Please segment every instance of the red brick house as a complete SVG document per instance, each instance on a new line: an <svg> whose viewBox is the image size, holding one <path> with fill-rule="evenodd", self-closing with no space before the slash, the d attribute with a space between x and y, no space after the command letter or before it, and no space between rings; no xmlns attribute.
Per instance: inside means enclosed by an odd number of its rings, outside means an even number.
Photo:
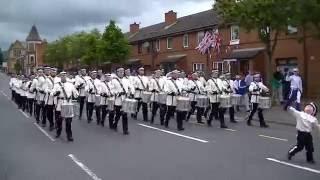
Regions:
<svg viewBox="0 0 320 180"><path fill-rule="evenodd" d="M181 69L187 72L198 71L204 71L214 69L218 69L221 71L230 71L234 74L239 73L244 73L249 70L260 71L267 78L267 58L265 53L264 46L260 41L256 32L249 33L235 25L222 26L221 22L216 13L212 10L202 12L177 19L177 12L171 11L164 14L164 22L146 27L142 28L136 23L130 24L130 31L126 34L132 47L131 55L128 61L128 66L134 68L143 65L149 71L158 68L163 68L168 71L176 68ZM316 50L320 47L320 40L313 38L311 34L303 33L300 29L289 27L287 33L280 36L272 62L273 70L280 69L298 67L304 80L308 97L319 97L320 93L320 81L314 80L319 74L316 70L320 68L320 51ZM207 58L207 55L202 55L195 49L204 36L206 31L211 31L218 28L223 40L222 54L218 57L212 54L211 58ZM297 40L302 37L306 37L302 43Z"/></svg>

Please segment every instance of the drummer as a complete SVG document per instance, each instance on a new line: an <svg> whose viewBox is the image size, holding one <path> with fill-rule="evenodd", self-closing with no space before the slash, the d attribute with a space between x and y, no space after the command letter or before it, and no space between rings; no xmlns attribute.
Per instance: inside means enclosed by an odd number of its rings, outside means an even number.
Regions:
<svg viewBox="0 0 320 180"><path fill-rule="evenodd" d="M115 98L115 103L114 107L116 115L115 119L112 125L112 130L113 128L116 132L117 130L118 121L119 121L122 115L122 122L123 132L124 136L129 134L128 127L128 120L127 113L123 112L122 108L123 102L125 98L131 96L135 91L129 87L131 82L127 80L129 79L124 78L124 68L118 68L117 71L117 77L113 78L111 82L112 86L111 93L114 94Z"/></svg>
<svg viewBox="0 0 320 180"><path fill-rule="evenodd" d="M231 73L225 73L225 74L222 79L222 93L225 95L230 96L235 93L234 84L233 80L231 80ZM234 114L234 108L232 105L229 109L230 122L233 123L237 123L237 121L235 121ZM223 113L223 117L226 110L225 108L223 111L220 111ZM220 119L222 116L221 114L221 116Z"/></svg>
<svg viewBox="0 0 320 180"><path fill-rule="evenodd" d="M101 123L100 123L103 128L104 126L104 124L107 113L108 112L107 107L107 100L112 97L111 90L112 89L110 81L112 80L111 78L111 74L106 74L102 77L104 77L103 81L104 80L101 84L101 102L100 102L102 114ZM109 121L109 126L112 125Z"/></svg>
<svg viewBox="0 0 320 180"><path fill-rule="evenodd" d="M133 116L136 120L137 118L137 114L139 111L142 104L143 120L143 121L147 122L148 120L148 104L143 102L142 101L142 96L144 91L148 91L148 84L149 80L148 77L144 76L144 68L142 67L141 66L138 70L138 74L139 75L135 76L134 84L135 90L134 98L138 101L138 104L137 113Z"/></svg>
<svg viewBox="0 0 320 180"><path fill-rule="evenodd" d="M163 87L164 83L163 79L159 78L161 77L161 70L157 70L153 73L155 73L153 77L150 81L148 87L149 85L149 91L152 92L151 100L152 106L152 112L151 123L154 123L154 118L156 114L159 107L160 106L158 97L159 93L163 91ZM164 124L163 119L160 118L160 122L162 126Z"/></svg>
<svg viewBox="0 0 320 180"><path fill-rule="evenodd" d="M269 92L269 89L265 86L261 80L261 77L259 73L258 73L253 76L254 77L254 81L252 82L251 83L249 87L249 91L251 95L252 111L251 111L247 121L247 125L249 126L253 125L251 123L253 117L256 112L257 110L260 124L260 127L265 128L269 127L266 123L264 119L263 113L263 109L259 108L259 97L260 97L262 93Z"/></svg>
<svg viewBox="0 0 320 180"><path fill-rule="evenodd" d="M177 100L176 102L176 97L182 94L186 89L186 87L180 82L182 81L177 80L180 72L177 70L175 70L171 72L164 86L164 92L168 93L167 94L167 101L166 103L167 107L167 111L164 124L165 124L165 127L168 128L170 119L174 114L176 110ZM178 131L182 131L184 130L183 125L183 121L185 118L185 112L176 111L177 115L176 117L177 123L177 127Z"/></svg>
<svg viewBox="0 0 320 180"><path fill-rule="evenodd" d="M75 77L75 85L77 89L79 92L79 103L80 107L79 116L79 120L81 120L83 110L86 97L85 86L86 88L87 82L88 80L89 82L90 76L87 76L87 72L86 69L81 69L79 73L80 74Z"/></svg>
<svg viewBox="0 0 320 180"><path fill-rule="evenodd" d="M51 91L51 95L56 97L57 95L58 99L56 107L57 115L56 124L57 122L56 138L59 138L61 134L62 128L62 123L63 119L61 115L62 102L63 103L72 103L72 98L77 98L79 94L75 87L72 83L68 82L67 81L66 72L61 72L60 74L61 82L55 84L53 90ZM66 128L67 140L69 141L73 141L71 125L72 121L72 118L64 118L66 124Z"/></svg>
<svg viewBox="0 0 320 180"><path fill-rule="evenodd" d="M191 78L192 79L188 81L188 85L187 88L189 93L189 97L191 102L191 109L187 117L187 121L189 121L191 115L195 112L197 101L197 99L198 95L202 95L205 94L205 90L203 84L199 79L199 77L197 73L196 72L192 74ZM202 107L197 107L197 122L201 124L205 124L202 121L202 116L204 112L205 109Z"/></svg>
<svg viewBox="0 0 320 180"><path fill-rule="evenodd" d="M222 82L220 78L218 78L219 72L218 70L213 70L212 73L212 78L208 80L206 86L206 90L208 94L211 106L211 112L207 123L209 127L210 125L211 127L211 123L214 117L215 117L216 120L220 120L220 125L221 127L225 126L224 121L222 121L219 118L219 97L222 93L221 86L218 85L222 85Z"/></svg>
<svg viewBox="0 0 320 180"><path fill-rule="evenodd" d="M101 82L98 78L97 80L97 73L96 71L92 71L91 74L91 78L87 83L86 90L88 95L87 99L88 103L87 102L88 114L88 122L89 124L92 120L93 109L95 108L96 111L97 125L100 125L101 117L101 111L100 104L98 104L95 99L100 97L101 89Z"/></svg>

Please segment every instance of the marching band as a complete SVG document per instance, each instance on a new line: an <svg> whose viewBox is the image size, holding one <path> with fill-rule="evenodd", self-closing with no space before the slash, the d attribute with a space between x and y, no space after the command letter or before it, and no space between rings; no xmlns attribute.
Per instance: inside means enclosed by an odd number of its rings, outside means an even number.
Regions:
<svg viewBox="0 0 320 180"><path fill-rule="evenodd" d="M67 138L69 141L73 141L71 126L71 122L75 115L73 110L76 99L79 104L79 110L78 119L82 119L84 107L86 107L86 116L88 124L92 122L94 111L97 124L103 127L107 117L109 121L109 128L117 132L118 121L122 118L122 124L123 134L128 135L128 116L137 119L139 111L142 107L142 113L143 121L153 124L159 111L160 124L168 129L171 118L176 118L178 132L184 130L183 121L189 121L190 117L196 112L196 117L197 123L204 124L203 118L205 118L208 126L211 127L213 119L220 120L220 128L227 128L224 115L228 109L231 123L238 123L235 120L235 110L242 104L248 111L249 105L249 94L252 107L246 123L251 126L252 116L258 111L259 118L261 127L268 127L264 120L263 113L263 109L271 108L271 99L265 95L270 91L261 81L261 77L258 73L254 75L254 80L248 87L243 79L239 76L233 81L230 73L219 74L218 70L213 70L211 76L207 81L202 75L196 72L187 78L184 72L176 70L164 75L162 69L155 70L153 76L146 76L143 67L139 68L136 76L131 75L130 69L118 68L115 73L103 74L102 71L92 71L88 73L86 69L81 69L75 77L65 72L58 73L56 68L45 67L37 70L36 74L27 78L23 76L12 76L9 84L12 91L12 98L17 104L20 109L35 117L37 123L45 127L48 121L50 131L56 130L56 138L60 137L62 129L62 122L65 121ZM149 111L151 115L151 119L149 119Z"/></svg>

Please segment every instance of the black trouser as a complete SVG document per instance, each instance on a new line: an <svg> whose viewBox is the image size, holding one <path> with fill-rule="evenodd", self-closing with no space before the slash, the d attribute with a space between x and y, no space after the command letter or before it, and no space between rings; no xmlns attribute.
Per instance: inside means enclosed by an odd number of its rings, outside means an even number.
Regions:
<svg viewBox="0 0 320 180"><path fill-rule="evenodd" d="M159 103L157 102L152 102L152 114L151 123L155 122L154 121L154 118L156 114L158 109L159 109ZM163 124L163 123L164 122L160 123Z"/></svg>
<svg viewBox="0 0 320 180"><path fill-rule="evenodd" d="M197 122L202 122L202 116L204 112L205 109L200 107L196 107L197 102L193 101L191 103L191 109L188 114L187 119L188 120L189 120L191 115L194 113L195 109L197 109L197 116L196 114L197 118Z"/></svg>
<svg viewBox="0 0 320 180"><path fill-rule="evenodd" d="M161 125L163 125L165 120L165 117L167 112L167 108L166 104L160 104L160 121Z"/></svg>
<svg viewBox="0 0 320 180"><path fill-rule="evenodd" d="M84 106L85 100L86 97L84 96L85 97L81 96L79 98L80 109L79 112L79 119L81 119Z"/></svg>
<svg viewBox="0 0 320 180"><path fill-rule="evenodd" d="M183 128L183 120L186 118L187 112L176 111L178 112L176 112L177 114L176 118L177 124L177 129L180 130ZM172 116L174 116L174 115L176 108L175 106L167 106L167 110L165 122L165 127L168 127L169 126L169 122Z"/></svg>
<svg viewBox="0 0 320 180"><path fill-rule="evenodd" d="M93 111L94 107L94 102L87 102L87 106L86 107L88 112L87 113L87 118L89 124L92 120Z"/></svg>
<svg viewBox="0 0 320 180"><path fill-rule="evenodd" d="M297 143L294 147L290 149L289 154L290 156L294 156L297 153L301 151L305 148L306 150L306 158L308 162L313 161L313 154L314 150L313 143L313 139L311 133L307 132L298 131L297 139Z"/></svg>
<svg viewBox="0 0 320 180"><path fill-rule="evenodd" d="M14 101L15 101L15 94L14 90L11 90L11 100Z"/></svg>
<svg viewBox="0 0 320 180"><path fill-rule="evenodd" d="M43 117L44 106L44 102L42 100L40 103L36 102L36 112L35 116L36 118L36 122L39 123L40 121L40 115L42 114Z"/></svg>
<svg viewBox="0 0 320 180"><path fill-rule="evenodd" d="M102 105L101 108L102 116L101 121L101 125L105 126L104 125L105 119L108 113L108 109L106 108L109 106L105 105Z"/></svg>
<svg viewBox="0 0 320 180"><path fill-rule="evenodd" d="M46 115L50 125L50 128L54 127L54 107L56 106L52 105L46 105L46 113L47 113Z"/></svg>
<svg viewBox="0 0 320 180"><path fill-rule="evenodd" d="M227 108L221 108L220 106L219 111L219 116L220 124L221 128L223 126L225 126L224 113L225 115L226 109Z"/></svg>
<svg viewBox="0 0 320 180"><path fill-rule="evenodd" d="M127 133L128 131L128 120L127 113L126 113L122 111L121 110L122 107L121 106L117 106L115 105L114 107L116 115L115 118L115 120L113 124L113 128L116 129L117 129L118 122L120 119L122 115L122 121L123 133Z"/></svg>
<svg viewBox="0 0 320 180"><path fill-rule="evenodd" d="M46 125L47 113L47 104L46 106L43 102L42 107L42 125L45 126Z"/></svg>
<svg viewBox="0 0 320 180"><path fill-rule="evenodd" d="M253 117L256 112L257 111L258 111L258 115L260 124L260 126L262 126L266 125L263 114L263 109L262 109L257 106L260 104L256 103L252 103L252 111L250 113L248 120L248 121L250 124Z"/></svg>
<svg viewBox="0 0 320 180"><path fill-rule="evenodd" d="M68 138L72 138L72 129L71 125L72 121L72 118L63 118L61 117L61 113L60 111L56 111L57 118L56 120L57 130L56 132L59 137L61 135L62 127L62 123L63 119L65 120L66 132Z"/></svg>
<svg viewBox="0 0 320 180"><path fill-rule="evenodd" d="M111 111L109 111L109 127L110 129L114 129L114 122L115 110Z"/></svg>
<svg viewBox="0 0 320 180"><path fill-rule="evenodd" d="M101 121L101 106L99 105L95 105L96 116L97 124L99 125Z"/></svg>
<svg viewBox="0 0 320 180"><path fill-rule="evenodd" d="M211 105L207 105L209 106L205 109L204 116L206 119L209 112L211 109Z"/></svg>
<svg viewBox="0 0 320 180"><path fill-rule="evenodd" d="M33 111L34 99L29 99L28 97L27 101L28 99L28 111L30 115L31 117L33 113Z"/></svg>
<svg viewBox="0 0 320 180"><path fill-rule="evenodd" d="M219 118L219 103L211 103L211 111L208 122L208 126L209 124L210 126L213 119L213 116L217 121Z"/></svg>
<svg viewBox="0 0 320 180"><path fill-rule="evenodd" d="M138 102L138 106L137 111L135 115L136 118L139 111L141 106L142 106L143 120L143 121L147 122L148 120L148 104L143 102L142 102L141 98L136 98L136 99Z"/></svg>

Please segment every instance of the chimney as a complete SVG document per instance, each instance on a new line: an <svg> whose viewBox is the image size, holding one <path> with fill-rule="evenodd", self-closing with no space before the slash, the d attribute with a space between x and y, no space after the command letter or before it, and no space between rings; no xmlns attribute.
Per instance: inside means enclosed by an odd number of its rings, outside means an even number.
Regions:
<svg viewBox="0 0 320 180"><path fill-rule="evenodd" d="M138 25L135 21L133 24L130 24L130 33L135 33L139 31L139 23Z"/></svg>
<svg viewBox="0 0 320 180"><path fill-rule="evenodd" d="M165 14L165 20L166 26L167 26L171 25L177 21L177 13L172 10L166 13Z"/></svg>

